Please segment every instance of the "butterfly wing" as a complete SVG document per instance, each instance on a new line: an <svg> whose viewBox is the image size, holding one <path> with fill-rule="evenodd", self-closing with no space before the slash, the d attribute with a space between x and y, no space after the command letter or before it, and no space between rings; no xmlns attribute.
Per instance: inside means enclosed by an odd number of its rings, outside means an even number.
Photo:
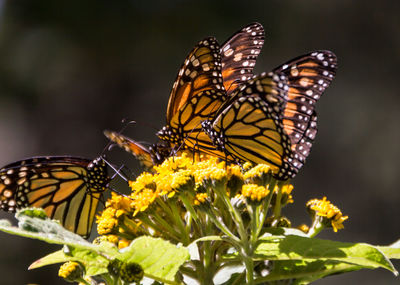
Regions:
<svg viewBox="0 0 400 285"><path fill-rule="evenodd" d="M207 38L199 43L192 51L186 59L173 86L167 110L167 125L160 130L157 134L159 138L172 144L178 149L182 148L200 148L203 146L206 148L214 148L207 135L202 133L201 122L213 116L226 98L226 94L224 89L221 72L221 58L219 45L214 38Z"/></svg>
<svg viewBox="0 0 400 285"><path fill-rule="evenodd" d="M14 212L17 209L25 207L38 207L43 208L49 217L60 221L63 226L67 229L85 237L89 236L91 230L99 200L102 194L106 189L109 180L104 162L100 158L93 161L81 158L62 156L56 156L54 157L36 157L12 163L0 169L0 208L6 211Z"/></svg>
<svg viewBox="0 0 400 285"><path fill-rule="evenodd" d="M252 23L238 31L223 44L221 49L222 61L222 74L224 86L229 96L240 84L242 84L253 77L253 69L255 65L257 57L261 50L264 43L264 30L262 25L258 23Z"/></svg>
<svg viewBox="0 0 400 285"><path fill-rule="evenodd" d="M131 139L119 133L105 130L104 135L113 142L127 152L131 153L134 157L138 159L141 164L147 168L151 168L152 166L156 164L154 155L152 154L150 149Z"/></svg>
<svg viewBox="0 0 400 285"><path fill-rule="evenodd" d="M133 155L135 158L139 160L142 165L149 169L156 165L161 163L168 157L173 153L172 149L169 145L162 142L157 143L147 147L119 133L105 130L104 135L117 145Z"/></svg>
<svg viewBox="0 0 400 285"><path fill-rule="evenodd" d="M288 79L288 91L285 95L285 104L282 116L285 133L289 136L291 142L292 150L296 155L291 163L298 169L301 168L309 154L313 141L317 132L317 116L315 110L315 105L325 90L331 83L335 75L337 67L337 58L331 51L316 51L311 53L297 57L274 69L274 72L284 74Z"/></svg>
<svg viewBox="0 0 400 285"><path fill-rule="evenodd" d="M215 38L209 37L199 42L186 58L173 85L168 104L167 111L167 123L171 123L172 119L182 107L193 97L202 91L209 90L223 90L223 84L221 72L221 57L219 53L220 48Z"/></svg>
<svg viewBox="0 0 400 285"><path fill-rule="evenodd" d="M281 179L285 179L293 175L292 170L288 161L292 154L291 152L289 138L283 131L283 127L281 119L281 113L282 99L286 89L285 81L273 74L265 74L254 80L249 81L247 85L241 87L233 97L223 105L213 121L204 121L202 124L205 131L210 137L216 147L221 151L223 151L228 158L240 162L248 161L255 163L262 163L270 165L273 172Z"/></svg>

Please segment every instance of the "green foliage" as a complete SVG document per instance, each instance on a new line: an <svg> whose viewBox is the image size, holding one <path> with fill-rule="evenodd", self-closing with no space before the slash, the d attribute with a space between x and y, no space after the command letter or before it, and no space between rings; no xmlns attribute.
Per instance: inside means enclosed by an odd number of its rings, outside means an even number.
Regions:
<svg viewBox="0 0 400 285"><path fill-rule="evenodd" d="M50 243L64 245L63 249L50 254L32 263L29 269L33 269L53 264L71 261L77 262L85 269L85 277L97 276L114 284L123 274L125 268L133 269L136 275L130 274L128 279L139 281L143 275L166 284L179 284L176 277L181 265L190 258L188 251L185 247L176 246L162 239L145 236L136 239L127 247L121 250L111 243L104 240L97 244L92 244L60 226L58 222L45 218L41 212L28 210L19 212L16 216L19 221L19 228L11 226L7 220L0 220L0 230L8 233L41 240ZM297 230L281 228L269 228L267 233L258 240L254 253L253 261L255 265L268 261L271 267L267 276L256 275L255 284L272 282L279 280L293 280L293 284L306 284L329 275L353 271L365 268L371 269L378 268L384 268L398 275L389 258L396 259L400 258L400 242L387 246L379 247L361 243L346 243L307 237L303 232ZM232 273L232 266L237 260L237 252L225 256L227 266L219 273L228 275L224 284L243 284L245 280L243 273L237 272L245 269L239 267L236 272ZM219 237L210 237L199 240L195 244L221 240Z"/></svg>
<svg viewBox="0 0 400 285"><path fill-rule="evenodd" d="M0 220L0 230L12 234L41 240L49 243L65 245L63 249L50 254L34 262L28 269L33 269L52 264L74 261L82 265L85 269L85 277L100 276L106 280L116 279L120 276L112 276L108 266L112 261L117 260L119 261L123 270L125 264L136 264L142 268L145 276L169 284L178 284L174 279L179 268L189 257L188 250L184 247L178 247L163 239L142 236L136 239L127 247L121 250L111 243L103 241L98 244L92 244L78 236L66 230L57 222L46 218L29 215L20 211L16 216L19 220L19 228L11 226L9 222L5 220Z"/></svg>

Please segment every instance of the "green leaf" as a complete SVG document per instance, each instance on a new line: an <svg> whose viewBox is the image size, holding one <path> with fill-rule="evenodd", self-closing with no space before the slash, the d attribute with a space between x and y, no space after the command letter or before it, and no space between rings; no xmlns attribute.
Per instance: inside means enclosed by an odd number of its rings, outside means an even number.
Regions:
<svg viewBox="0 0 400 285"><path fill-rule="evenodd" d="M16 218L19 220L18 227L12 226L10 222L6 220L0 220L0 230L7 233L40 240L53 244L64 244L85 249L94 249L96 247L78 235L63 228L57 221L44 217L40 213L41 209L34 209L34 212L29 209L21 210L16 214Z"/></svg>
<svg viewBox="0 0 400 285"><path fill-rule="evenodd" d="M378 249L389 258L392 259L400 259L400 240L399 240L394 243L388 246L377 246Z"/></svg>
<svg viewBox="0 0 400 285"><path fill-rule="evenodd" d="M273 268L267 276L255 279L255 284L280 280L287 280L292 279L294 284L308 284L314 281L329 275L347 272L361 269L364 267L331 260L317 260L313 261L301 260L278 260L273 262Z"/></svg>
<svg viewBox="0 0 400 285"><path fill-rule="evenodd" d="M376 268L381 267L391 271L396 274L397 273L389 259L377 248L368 244L358 243L347 243L313 238L303 237L295 235L290 235L286 236L278 236L263 237L257 247L255 252L258 260L301 260L310 261L314 260L323 261L337 261L359 266L363 268Z"/></svg>
<svg viewBox="0 0 400 285"><path fill-rule="evenodd" d="M179 247L170 243L160 238L154 238L145 236L147 237L140 237L131 242L129 247L125 248L122 254L117 258L123 261L138 263L143 269L145 273L145 276L158 280L162 280L173 281L176 274L182 264L189 259L189 255L188 250L184 247Z"/></svg>
<svg viewBox="0 0 400 285"><path fill-rule="evenodd" d="M52 264L70 261L76 261L81 263L85 268L87 276L93 276L109 272L107 266L112 259L117 259L123 262L133 262L139 264L144 271L145 276L167 283L171 283L175 284L174 278L179 268L189 257L188 250L183 247L178 247L166 241L159 238L145 237L140 237L131 242L130 246L119 251L114 247L110 247L109 242L103 242L94 249L88 250L80 248L74 248L69 246L65 249L50 254L34 262L28 269L32 269Z"/></svg>
<svg viewBox="0 0 400 285"><path fill-rule="evenodd" d="M29 269L34 269L51 264L62 263L69 261L76 261L82 264L85 268L87 276L93 276L101 274L108 272L107 267L109 263L109 260L97 252L68 247L67 249L57 251L46 256L36 261L30 265Z"/></svg>
<svg viewBox="0 0 400 285"><path fill-rule="evenodd" d="M19 221L19 228L12 226L8 220L0 220L0 230L8 233L30 238L32 238L55 244L65 245L64 249L50 254L34 262L28 269L38 268L47 265L69 261L76 261L81 263L86 268L86 275L93 276L107 272L107 267L110 261L116 259L127 262L133 262L139 264L143 269L146 276L167 283L175 283L174 278L179 268L185 261L189 259L189 254L186 248L176 246L160 238L141 237L133 241L130 246L120 251L113 245L108 242L103 241L98 245L92 244L85 240L81 237L63 228L59 223L48 218L43 215L39 209L20 211L16 216Z"/></svg>

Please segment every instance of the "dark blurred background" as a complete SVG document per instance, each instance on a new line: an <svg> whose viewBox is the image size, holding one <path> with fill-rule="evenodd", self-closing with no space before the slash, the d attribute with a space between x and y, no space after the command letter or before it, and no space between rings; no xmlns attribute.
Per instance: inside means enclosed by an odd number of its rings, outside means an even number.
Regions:
<svg viewBox="0 0 400 285"><path fill-rule="evenodd" d="M321 237L353 242L365 242L382 245L390 244L400 237L400 192L397 185L400 135L399 125L400 33L400 1L316 1L135 1L10 1L0 0L0 165L34 155L70 154L93 158L101 153L107 142L102 133L104 129L121 130L121 119L136 120L137 124L127 128L125 134L140 141L155 142L155 130L165 124L165 112L169 93L178 70L187 54L198 41L207 36L215 35L221 43L246 24L257 21L264 25L266 32L266 42L256 66L256 72L268 71L291 58L316 49L329 49L337 54L339 61L337 77L318 104L319 133L308 161L293 182L295 203L287 208L285 213L297 224L310 222L303 206L309 198L328 196L350 218L345 223L345 229L337 233L323 233ZM57 248L47 244L0 233L0 284L67 284L57 277L57 266L27 272L28 264ZM399 284L390 272L381 270L364 271L326 278L314 284ZM117 164L126 163L138 174L138 165L131 156L115 148L108 154L111 161ZM0 218L13 218L2 212Z"/></svg>

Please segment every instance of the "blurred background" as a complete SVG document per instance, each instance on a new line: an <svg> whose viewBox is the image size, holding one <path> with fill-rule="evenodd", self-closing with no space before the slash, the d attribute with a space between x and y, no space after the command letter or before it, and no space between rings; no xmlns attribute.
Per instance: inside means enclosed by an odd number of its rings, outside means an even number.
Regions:
<svg viewBox="0 0 400 285"><path fill-rule="evenodd" d="M323 233L320 237L352 242L365 242L381 245L390 244L400 237L400 191L396 182L399 175L400 141L399 117L400 39L400 1L316 1L178 1L56 1L28 0L12 1L0 0L0 165L35 155L69 154L93 158L101 154L108 141L102 134L104 129L121 130L121 119L136 120L137 124L127 127L125 134L139 141L156 142L155 131L165 124L165 111L170 90L179 68L187 54L200 39L214 35L221 43L246 24L257 21L264 25L266 36L265 44L256 66L256 73L267 71L292 58L316 49L330 49L338 55L339 67L336 78L318 104L319 130L312 152L306 164L293 182L295 203L287 208L285 213L295 225L310 222L303 205L311 198L321 198L325 195L350 217L340 233ZM27 267L35 260L57 248L47 244L0 233L0 284L67 284L57 277L58 266L28 271ZM314 284L398 284L399 280L389 272L381 270L356 272L324 279ZM136 174L140 171L137 162L128 154L116 148L107 154L112 163L127 164ZM12 215L1 212L0 217L12 219ZM395 263L400 270L400 263Z"/></svg>

